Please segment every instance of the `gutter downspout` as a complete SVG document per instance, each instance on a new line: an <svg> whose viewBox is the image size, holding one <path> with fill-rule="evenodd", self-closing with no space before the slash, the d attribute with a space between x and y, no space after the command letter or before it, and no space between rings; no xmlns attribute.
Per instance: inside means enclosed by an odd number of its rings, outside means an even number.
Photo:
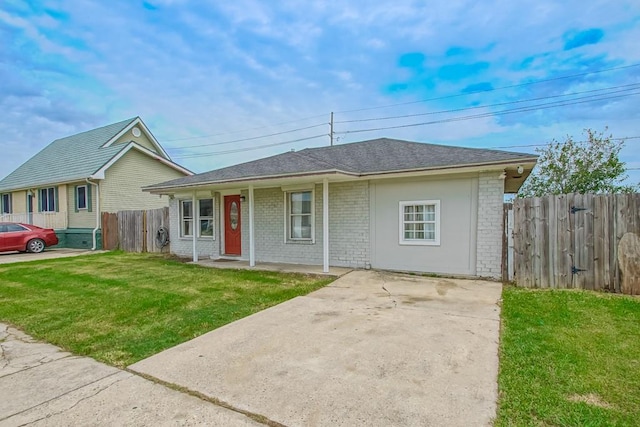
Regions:
<svg viewBox="0 0 640 427"><path fill-rule="evenodd" d="M99 184L96 182L91 182L90 178L86 178L86 182L91 185L94 185L96 189L95 194L96 192L96 226L92 233L92 246L91 250L94 251L97 249L97 231L101 228L100 219L100 195Z"/></svg>

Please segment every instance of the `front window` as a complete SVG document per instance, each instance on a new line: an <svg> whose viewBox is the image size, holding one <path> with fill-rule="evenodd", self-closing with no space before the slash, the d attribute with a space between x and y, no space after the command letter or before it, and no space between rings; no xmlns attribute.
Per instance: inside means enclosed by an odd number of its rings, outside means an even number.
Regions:
<svg viewBox="0 0 640 427"><path fill-rule="evenodd" d="M313 191L288 192L288 238L292 240L312 240L313 236Z"/></svg>
<svg viewBox="0 0 640 427"><path fill-rule="evenodd" d="M12 201L11 194L2 194L2 196L0 200L1 208L0 213L5 214L11 214L12 212L12 208L11 203Z"/></svg>
<svg viewBox="0 0 640 427"><path fill-rule="evenodd" d="M197 223L194 215L193 202L190 200L184 200L180 201L180 235L183 237L192 237L194 230L194 224L197 224L197 229L198 237L214 237L214 205L212 199L202 199L197 201L198 205L198 214Z"/></svg>
<svg viewBox="0 0 640 427"><path fill-rule="evenodd" d="M40 206L42 212L55 212L57 203L56 196L56 192L54 186L49 188L44 188L39 190Z"/></svg>
<svg viewBox="0 0 640 427"><path fill-rule="evenodd" d="M180 201L180 222L181 226L180 233L183 237L193 236L193 205L192 201L188 200Z"/></svg>
<svg viewBox="0 0 640 427"><path fill-rule="evenodd" d="M80 186L76 187L77 207L80 211L81 210L87 209L88 204L87 201L87 187L83 185L84 186Z"/></svg>
<svg viewBox="0 0 640 427"><path fill-rule="evenodd" d="M440 245L440 200L429 200L427 201L412 201L400 202L400 244L409 245Z"/></svg>
<svg viewBox="0 0 640 427"><path fill-rule="evenodd" d="M212 199L203 199L198 201L199 205L199 236L205 236L212 237L214 234L213 202Z"/></svg>

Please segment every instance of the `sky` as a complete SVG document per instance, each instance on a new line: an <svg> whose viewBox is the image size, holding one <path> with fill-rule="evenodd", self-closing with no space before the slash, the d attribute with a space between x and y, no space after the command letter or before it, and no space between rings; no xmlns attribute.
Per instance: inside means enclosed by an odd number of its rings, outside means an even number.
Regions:
<svg viewBox="0 0 640 427"><path fill-rule="evenodd" d="M585 127L605 132L616 138L627 138L620 158L628 164L629 183L640 183L640 2L636 0L453 1L449 0L376 2L366 1L201 1L173 0L119 1L57 0L45 1L1 0L0 13L0 180L55 139L127 119L140 116L174 161L198 173L292 150L330 145L331 111L333 115L333 143L340 144L384 137L478 148L495 148L528 153L553 139L562 140L568 135L582 141Z"/></svg>

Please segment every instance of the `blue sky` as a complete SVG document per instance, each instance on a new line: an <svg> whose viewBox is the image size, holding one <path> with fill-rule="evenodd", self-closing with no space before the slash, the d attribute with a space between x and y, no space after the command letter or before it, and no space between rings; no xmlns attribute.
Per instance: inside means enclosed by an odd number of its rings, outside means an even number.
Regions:
<svg viewBox="0 0 640 427"><path fill-rule="evenodd" d="M372 2L278 1L235 0L231 2L164 0L95 2L75 0L29 1L3 0L0 6L0 132L0 179L55 139L139 115L177 163L201 172L294 149L329 145L329 115L333 111L336 144L383 137L474 147L504 147L516 151L533 152L535 145L572 135L580 141L584 127L603 130L606 125L614 137L629 137L621 157L630 169L640 168L640 8L638 0L602 1L417 1ZM640 182L640 170L629 170L631 182Z"/></svg>

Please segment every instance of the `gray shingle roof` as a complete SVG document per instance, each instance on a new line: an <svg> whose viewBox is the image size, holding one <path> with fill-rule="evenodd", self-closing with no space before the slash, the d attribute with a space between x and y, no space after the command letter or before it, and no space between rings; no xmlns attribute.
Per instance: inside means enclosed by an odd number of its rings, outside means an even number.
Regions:
<svg viewBox="0 0 640 427"><path fill-rule="evenodd" d="M126 147L126 144L118 144L103 148L99 148L138 118L136 117L116 123L67 137L55 140L6 177L0 183L0 191L7 191L22 188L33 188L44 185L83 179L87 178L97 171L119 152Z"/></svg>
<svg viewBox="0 0 640 427"><path fill-rule="evenodd" d="M457 147L405 141L386 138L381 138L367 141L325 147L305 149L297 152L289 152L249 162L165 182L146 187L149 190L238 180L261 179L271 176L282 176L307 173L316 173L330 171L339 171L358 176L395 171L405 171L423 169L498 163L508 161L533 161L538 157L534 155L496 150Z"/></svg>

